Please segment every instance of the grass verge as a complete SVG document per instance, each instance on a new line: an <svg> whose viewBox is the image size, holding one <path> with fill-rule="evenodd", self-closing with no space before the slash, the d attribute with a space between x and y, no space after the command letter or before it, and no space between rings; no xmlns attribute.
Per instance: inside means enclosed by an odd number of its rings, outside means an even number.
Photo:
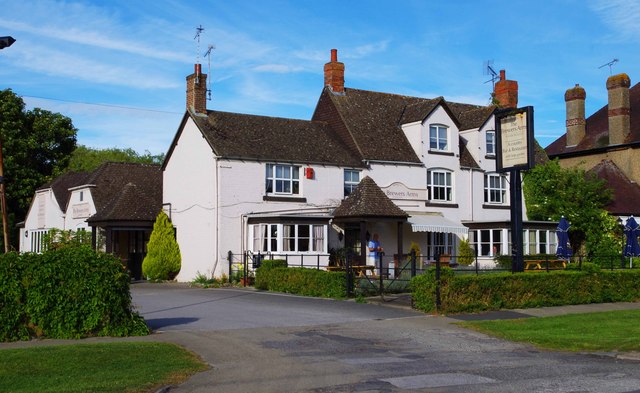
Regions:
<svg viewBox="0 0 640 393"><path fill-rule="evenodd" d="M568 315L552 317L530 318L510 320L480 321L463 322L458 324L490 335L513 341L529 343L541 348L574 351L640 351L640 325L638 321L640 317L640 310L630 310Z"/></svg>
<svg viewBox="0 0 640 393"><path fill-rule="evenodd" d="M206 370L207 366L195 355L174 344L147 342L117 342L115 343L81 344L0 350L0 382L1 390L17 393L38 392L148 392L167 384L175 384L183 381L197 372Z"/></svg>

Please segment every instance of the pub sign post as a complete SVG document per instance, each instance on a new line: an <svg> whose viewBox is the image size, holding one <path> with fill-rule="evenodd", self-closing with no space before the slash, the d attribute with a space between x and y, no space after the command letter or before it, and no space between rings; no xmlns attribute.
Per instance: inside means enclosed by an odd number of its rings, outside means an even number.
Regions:
<svg viewBox="0 0 640 393"><path fill-rule="evenodd" d="M521 170L528 170L534 166L534 143L533 106L501 110L496 112L495 117L496 140L497 154L496 159L498 172L508 172L510 176L510 190L511 216L512 272L524 272L523 247L523 224Z"/></svg>

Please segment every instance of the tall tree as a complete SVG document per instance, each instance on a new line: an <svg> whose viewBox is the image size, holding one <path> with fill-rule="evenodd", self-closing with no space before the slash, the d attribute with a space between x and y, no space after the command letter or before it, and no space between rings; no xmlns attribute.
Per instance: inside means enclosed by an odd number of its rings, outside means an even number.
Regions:
<svg viewBox="0 0 640 393"><path fill-rule="evenodd" d="M127 162L153 164L161 164L164 159L164 154L153 155L147 151L143 154L139 154L134 150L130 148L124 149L117 148L95 149L80 145L75 150L72 155L67 169L75 172L92 171L105 162Z"/></svg>
<svg viewBox="0 0 640 393"><path fill-rule="evenodd" d="M62 172L67 167L71 152L76 148L76 136L77 130L73 125L71 119L66 116L37 108L27 111L23 100L9 89L0 91L0 135L4 160L4 174L6 185L6 193L7 207L11 224L24 220L27 211L36 188L50 180ZM14 242L15 236L14 225L10 225L11 236Z"/></svg>
<svg viewBox="0 0 640 393"><path fill-rule="evenodd" d="M592 174L576 168L561 168L557 159L535 167L524 175L524 182L523 189L526 205L527 215L530 220L558 220L564 215L571 224L570 239L572 247L577 253L585 244L587 252L592 253L613 251L615 234L611 233L616 227L614 218L608 215L605 206L611 201L612 195L611 190L607 188L606 183Z"/></svg>

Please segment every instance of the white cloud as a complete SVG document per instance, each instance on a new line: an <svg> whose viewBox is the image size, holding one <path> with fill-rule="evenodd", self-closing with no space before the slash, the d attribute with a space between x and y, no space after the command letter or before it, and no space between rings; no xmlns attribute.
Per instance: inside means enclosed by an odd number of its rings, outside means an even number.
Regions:
<svg viewBox="0 0 640 393"><path fill-rule="evenodd" d="M640 7L640 2L627 0L595 0L590 3L591 9L602 18L603 21L615 32L617 37L630 40L640 38Z"/></svg>
<svg viewBox="0 0 640 393"><path fill-rule="evenodd" d="M174 80L155 75L149 70L139 70L128 65L120 66L99 61L61 51L35 45L30 45L14 52L12 58L21 68L49 75L97 83L138 88L148 88L173 89L183 86Z"/></svg>
<svg viewBox="0 0 640 393"><path fill-rule="evenodd" d="M20 22L4 20L0 18L0 26L11 30L25 32L42 37L46 37L46 40L60 40L72 43L87 45L102 49L115 50L150 58L164 60L189 63L189 57L174 51L165 51L155 47L151 47L144 43L140 43L126 39L121 36L115 36L105 32L74 27L35 26Z"/></svg>

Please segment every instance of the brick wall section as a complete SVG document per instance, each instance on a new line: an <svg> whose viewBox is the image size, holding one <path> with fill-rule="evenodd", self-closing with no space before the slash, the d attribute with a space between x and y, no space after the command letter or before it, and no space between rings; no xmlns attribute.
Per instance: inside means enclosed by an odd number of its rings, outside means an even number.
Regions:
<svg viewBox="0 0 640 393"><path fill-rule="evenodd" d="M495 84L494 89L494 95L499 107L504 108L517 108L518 102L518 85L517 81L506 80L506 74L505 70L500 70L500 80Z"/></svg>
<svg viewBox="0 0 640 393"><path fill-rule="evenodd" d="M205 114L207 113L206 102L206 96L207 92L206 83L207 75L201 73L201 64L196 64L195 67L194 73L186 77L187 85L187 94L186 104L187 110L191 110L196 113Z"/></svg>
<svg viewBox="0 0 640 393"><path fill-rule="evenodd" d="M330 87L333 92L338 93L343 93L345 84L344 79L344 74L345 68L344 63L337 61L337 49L331 49L331 61L324 65L324 85Z"/></svg>
<svg viewBox="0 0 640 393"><path fill-rule="evenodd" d="M630 133L630 119L629 112L630 106L629 95L630 79L627 74L623 73L609 77L606 84L608 92L608 105L609 137L609 145L624 144Z"/></svg>
<svg viewBox="0 0 640 393"><path fill-rule="evenodd" d="M585 136L586 132L585 107L586 91L576 83L575 87L568 89L565 94L566 112L566 130L567 134L566 143L567 146L576 146Z"/></svg>

